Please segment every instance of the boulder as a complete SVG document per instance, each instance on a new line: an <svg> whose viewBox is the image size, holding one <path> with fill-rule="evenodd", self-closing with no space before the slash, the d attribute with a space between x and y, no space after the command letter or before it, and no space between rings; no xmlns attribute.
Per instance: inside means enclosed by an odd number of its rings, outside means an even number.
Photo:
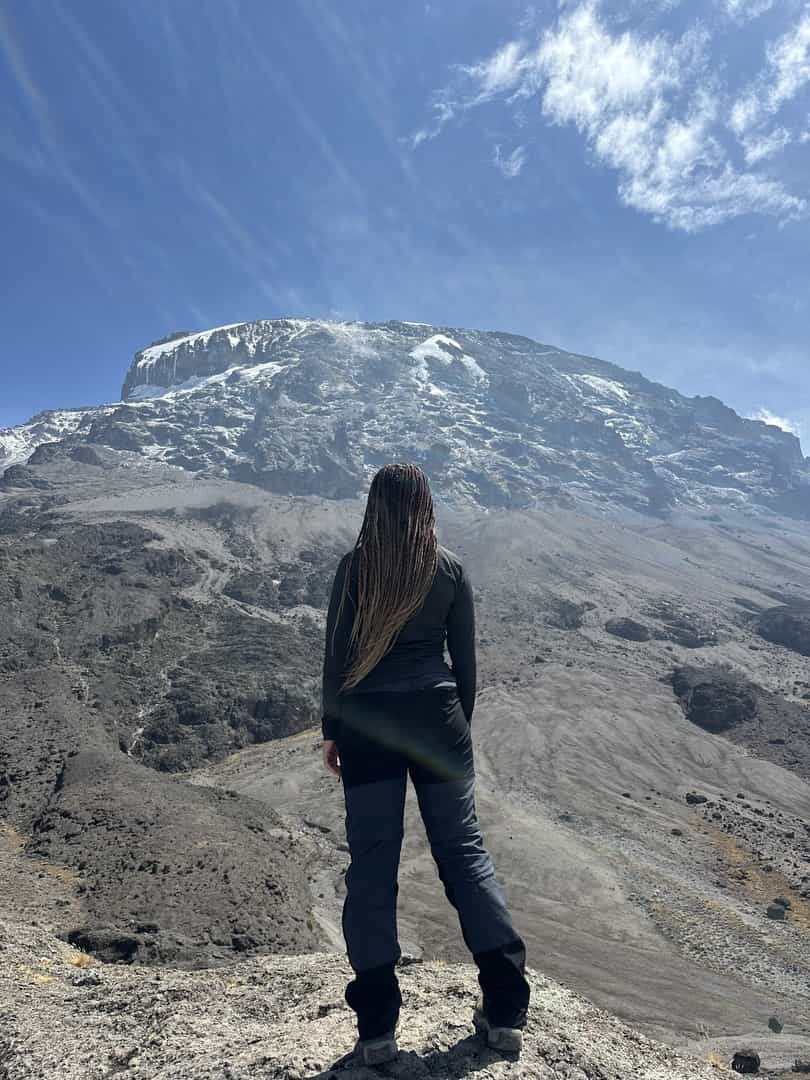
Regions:
<svg viewBox="0 0 810 1080"><path fill-rule="evenodd" d="M758 634L767 641L786 647L804 656L810 656L810 603L795 602L768 609L759 616L756 626Z"/></svg>
<svg viewBox="0 0 810 1080"><path fill-rule="evenodd" d="M37 474L35 470L30 468L26 465L17 464L7 467L0 479L0 489L4 490L15 489L38 489L43 490L49 488L50 484Z"/></svg>
<svg viewBox="0 0 810 1080"><path fill-rule="evenodd" d="M80 463L95 466L104 466L108 464L108 461L101 449L87 444L80 444L72 449L69 454L71 459Z"/></svg>
<svg viewBox="0 0 810 1080"><path fill-rule="evenodd" d="M546 618L546 624L560 630L577 630L583 626L585 618L587 612L594 609L595 605L589 601L578 603L562 598L552 598Z"/></svg>
<svg viewBox="0 0 810 1080"><path fill-rule="evenodd" d="M716 667L704 669L682 667L675 670L671 678L673 687L689 720L710 733L722 733L756 717L758 710L756 688L737 672Z"/></svg>
<svg viewBox="0 0 810 1080"><path fill-rule="evenodd" d="M135 957L140 943L137 936L115 929L84 927L69 931L66 936L67 942L85 952L93 954L99 959L108 963L131 963Z"/></svg>
<svg viewBox="0 0 810 1080"><path fill-rule="evenodd" d="M755 1074L759 1072L761 1061L759 1054L755 1051L748 1049L738 1051L734 1056L731 1065L733 1071L742 1074Z"/></svg>
<svg viewBox="0 0 810 1080"><path fill-rule="evenodd" d="M630 618L612 618L605 623L605 630L612 635L627 640L637 642L645 642L650 640L652 636L650 629L645 625Z"/></svg>

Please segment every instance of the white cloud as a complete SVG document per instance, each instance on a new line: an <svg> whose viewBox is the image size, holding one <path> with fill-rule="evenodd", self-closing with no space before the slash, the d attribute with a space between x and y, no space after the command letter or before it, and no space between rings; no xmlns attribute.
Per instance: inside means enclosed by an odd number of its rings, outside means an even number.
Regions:
<svg viewBox="0 0 810 1080"><path fill-rule="evenodd" d="M793 137L785 127L768 130L754 123L760 97L745 94L735 109L739 116L737 134L743 144L748 171L736 169L723 140L728 111L725 92L719 81L707 31L698 24L677 39L667 35L614 30L602 15L599 0L568 1L557 19L531 48L523 39L510 42L479 63L462 68L464 85L444 90L433 107L443 109L433 126L416 135L413 144L436 136L458 113L499 98L509 104L539 97L543 115L551 124L576 126L598 162L616 171L621 201L671 227L694 232L747 213L769 214L787 220L808 210L805 200L788 192L779 180L750 168L780 152ZM806 58L804 23L767 50L773 85L769 89L773 101L785 100L803 83ZM728 8L752 10L754 4L727 0ZM805 21L810 42L810 10Z"/></svg>
<svg viewBox="0 0 810 1080"><path fill-rule="evenodd" d="M784 126L767 133L746 133L741 137L746 163L752 165L777 155L793 139L791 134Z"/></svg>
<svg viewBox="0 0 810 1080"><path fill-rule="evenodd" d="M525 55L525 44L519 41L508 43L495 52L490 58L470 67L463 67L462 70L480 86L478 101L487 100L495 95L515 88L523 78L529 62Z"/></svg>
<svg viewBox="0 0 810 1080"><path fill-rule="evenodd" d="M767 424L777 427L788 433L800 436L800 428L799 424L789 419L782 417L776 415L766 408L760 408L753 413L750 418L762 421Z"/></svg>
<svg viewBox="0 0 810 1080"><path fill-rule="evenodd" d="M736 21L745 22L757 18L774 7L776 0L721 0L728 15Z"/></svg>
<svg viewBox="0 0 810 1080"><path fill-rule="evenodd" d="M433 122L420 129L412 135L409 141L412 148L415 149L424 142L431 140L437 137L451 120L455 117L457 109L451 101L445 100L441 94L434 101L432 107L434 114Z"/></svg>
<svg viewBox="0 0 810 1080"><path fill-rule="evenodd" d="M483 103L511 90L519 90L531 73L531 63L526 54L526 44L522 41L514 41L504 45L488 58L472 66L458 65L457 69L476 88L472 97L459 96L449 89L440 90L434 97L431 103L433 118L431 122L418 130L407 141L414 150L423 143L436 138L459 113Z"/></svg>
<svg viewBox="0 0 810 1080"><path fill-rule="evenodd" d="M619 173L619 195L625 203L674 228L695 232L752 210L779 215L798 211L804 205L773 179L735 171L715 131L720 110L720 93L706 72L706 38L696 30L673 42L662 35L644 38L629 31L614 36L601 20L595 2L583 3L542 37L536 63L545 81L542 110L553 123L574 123L587 138L598 159Z"/></svg>
<svg viewBox="0 0 810 1080"><path fill-rule="evenodd" d="M743 144L787 103L791 101L810 79L810 7L799 22L780 38L766 47L766 66L736 101L730 113L730 126Z"/></svg>
<svg viewBox="0 0 810 1080"><path fill-rule="evenodd" d="M629 32L613 37L601 23L594 3L584 3L543 35L536 57L537 70L545 79L543 110L557 123L572 122L593 134L606 115L623 115L638 117L640 111L654 106L664 92L677 86L680 78L677 61L661 38L642 40Z"/></svg>
<svg viewBox="0 0 810 1080"><path fill-rule="evenodd" d="M505 156L502 154L500 145L496 145L494 149L493 162L500 170L506 179L513 179L519 175L525 162L525 147L521 146L516 147L511 153Z"/></svg>

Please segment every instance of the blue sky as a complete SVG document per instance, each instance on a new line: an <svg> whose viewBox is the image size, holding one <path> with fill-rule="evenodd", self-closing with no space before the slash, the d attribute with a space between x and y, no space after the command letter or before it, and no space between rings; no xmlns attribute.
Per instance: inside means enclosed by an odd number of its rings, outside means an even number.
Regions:
<svg viewBox="0 0 810 1080"><path fill-rule="evenodd" d="M745 415L771 414L800 432L810 453L810 5L804 0L548 0L531 6L506 0L437 0L399 4L343 0L0 0L0 206L4 238L0 426L21 421L40 409L116 400L132 352L168 332L292 314L377 320L392 318L513 331L619 363L689 394L716 394Z"/></svg>

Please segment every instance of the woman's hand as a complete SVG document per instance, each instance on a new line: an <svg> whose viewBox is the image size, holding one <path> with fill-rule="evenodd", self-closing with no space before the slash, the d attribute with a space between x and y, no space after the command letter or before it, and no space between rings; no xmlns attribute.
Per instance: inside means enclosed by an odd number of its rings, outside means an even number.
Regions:
<svg viewBox="0 0 810 1080"><path fill-rule="evenodd" d="M326 768L339 778L341 774L340 762L338 754L336 742L330 739L323 740L323 760Z"/></svg>

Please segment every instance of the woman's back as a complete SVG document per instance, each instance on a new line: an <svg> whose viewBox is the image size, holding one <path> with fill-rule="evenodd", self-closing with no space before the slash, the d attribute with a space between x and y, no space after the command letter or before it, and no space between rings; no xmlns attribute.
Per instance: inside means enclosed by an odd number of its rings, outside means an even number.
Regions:
<svg viewBox="0 0 810 1080"><path fill-rule="evenodd" d="M456 684L466 717L471 719L475 699L476 673L474 600L470 581L459 556L439 543L436 571L431 585L419 610L405 622L390 649L367 675L346 693L360 693L384 690L409 690ZM357 600L357 562L351 560L352 552L347 552L341 560L335 576L327 619L327 647L324 665L323 705L324 713L339 709L337 694L348 659L347 653ZM345 575L351 563L348 593L352 602L345 604L338 621L337 609ZM452 667L443 659L446 640ZM329 650L334 629L334 651Z"/></svg>

